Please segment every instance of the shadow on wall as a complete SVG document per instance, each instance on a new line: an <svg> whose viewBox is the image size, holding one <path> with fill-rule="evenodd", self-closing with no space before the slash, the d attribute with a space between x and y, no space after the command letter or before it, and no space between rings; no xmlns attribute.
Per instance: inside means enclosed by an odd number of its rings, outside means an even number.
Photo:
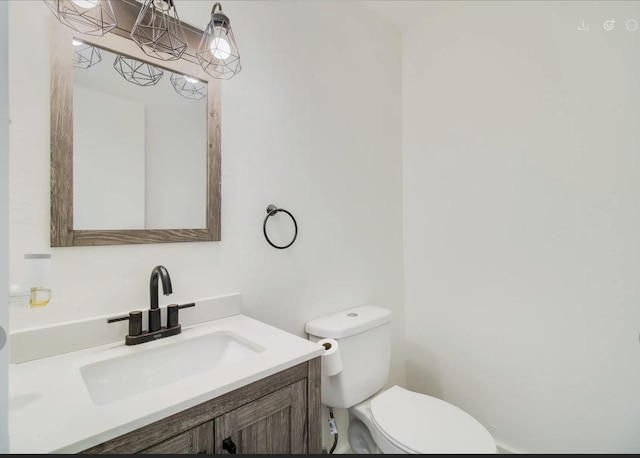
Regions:
<svg viewBox="0 0 640 458"><path fill-rule="evenodd" d="M418 354L411 354L407 356L406 363L407 388L414 391L442 399L443 397L443 391L441 381L436 375L438 372L438 365L437 360L434 354L420 348L416 342L407 342L407 348L414 348L418 349Z"/></svg>

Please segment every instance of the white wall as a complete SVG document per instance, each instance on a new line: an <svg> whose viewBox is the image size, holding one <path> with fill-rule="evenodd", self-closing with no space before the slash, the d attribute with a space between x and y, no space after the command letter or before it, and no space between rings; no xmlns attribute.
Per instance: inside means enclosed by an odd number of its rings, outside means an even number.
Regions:
<svg viewBox="0 0 640 458"><path fill-rule="evenodd" d="M530 453L640 453L640 366L638 336L640 329L640 128L640 31L628 32L624 26L628 19L640 20L638 2L457 2L435 7L427 20L404 33L403 40L403 125L404 221L407 370L408 387L441 397L465 409L485 424L504 448ZM603 31L603 20L616 18L618 27L611 32ZM592 26L589 32L576 31L582 19Z"/></svg>
<svg viewBox="0 0 640 458"><path fill-rule="evenodd" d="M7 336L9 331L8 301L9 245L9 187L8 183L9 177L9 155L8 148L9 144L8 77L8 9L6 3L0 3L0 153L0 287L0 327ZM8 453L9 449L8 426L8 373L9 349L8 344L0 349L0 453Z"/></svg>
<svg viewBox="0 0 640 458"><path fill-rule="evenodd" d="M53 300L41 310L11 308L11 328L16 329L147 307L149 276L154 265L164 264L171 274L174 292L171 303L232 292L242 292L244 313L303 337L305 321L368 302L390 308L394 313L394 359L392 381L403 382L402 214L400 35L357 2L226 2L223 10L230 16L243 61L243 71L222 85L222 242L93 247L49 248L49 56L47 46L32 46L46 41L46 23L52 15L42 2L12 1L10 5L11 173L11 279L17 279L22 253L51 250ZM284 251L270 247L262 235L262 223L270 202L294 213L300 229L296 243ZM209 2L180 0L180 18L204 29L213 5Z"/></svg>

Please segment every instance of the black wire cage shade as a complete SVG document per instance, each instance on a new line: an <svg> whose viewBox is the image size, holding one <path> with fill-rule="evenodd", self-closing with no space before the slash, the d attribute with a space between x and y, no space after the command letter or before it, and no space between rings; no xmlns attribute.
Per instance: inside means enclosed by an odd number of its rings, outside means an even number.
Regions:
<svg viewBox="0 0 640 458"><path fill-rule="evenodd" d="M196 55L204 71L211 76L218 79L229 79L241 71L240 57L229 19L222 11L220 3L215 3L212 9L211 18L202 36Z"/></svg>
<svg viewBox="0 0 640 458"><path fill-rule="evenodd" d="M101 36L115 28L117 24L116 17L112 6L110 0L43 0L44 2L60 22L78 32L89 35Z"/></svg>
<svg viewBox="0 0 640 458"><path fill-rule="evenodd" d="M170 80L176 92L182 96L188 99L200 100L207 96L207 84L193 77L176 73L172 73Z"/></svg>
<svg viewBox="0 0 640 458"><path fill-rule="evenodd" d="M74 39L73 42L73 67L77 68L86 69L99 63L102 59L99 49L93 46Z"/></svg>
<svg viewBox="0 0 640 458"><path fill-rule="evenodd" d="M148 55L163 60L175 60L180 58L187 48L187 41L185 32L179 19L175 5L173 0L145 0L130 34L132 40L137 43L141 50Z"/></svg>
<svg viewBox="0 0 640 458"><path fill-rule="evenodd" d="M163 70L148 63L139 61L129 57L118 55L115 59L113 65L116 71L126 80L139 86L152 86L158 83L164 74Z"/></svg>

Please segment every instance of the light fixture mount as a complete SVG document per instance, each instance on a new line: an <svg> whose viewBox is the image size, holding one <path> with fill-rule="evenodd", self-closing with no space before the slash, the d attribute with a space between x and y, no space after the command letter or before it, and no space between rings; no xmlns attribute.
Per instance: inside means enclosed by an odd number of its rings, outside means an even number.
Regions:
<svg viewBox="0 0 640 458"><path fill-rule="evenodd" d="M212 8L211 19L217 25L225 25L230 26L230 21L227 15L222 12L221 4L217 1ZM219 10L216 14L216 9L217 7Z"/></svg>

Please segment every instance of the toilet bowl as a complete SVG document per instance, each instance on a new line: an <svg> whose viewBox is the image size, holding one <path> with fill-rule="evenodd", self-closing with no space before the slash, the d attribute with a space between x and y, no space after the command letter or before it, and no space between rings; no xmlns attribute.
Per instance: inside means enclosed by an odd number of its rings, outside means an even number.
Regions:
<svg viewBox="0 0 640 458"><path fill-rule="evenodd" d="M498 451L494 440L484 426L467 413L453 405L437 398L405 389L398 386L394 386L349 409L349 443L354 453L417 454L494 454Z"/></svg>
<svg viewBox="0 0 640 458"><path fill-rule="evenodd" d="M341 356L342 370L336 374L321 373L321 401L327 407L348 409L350 422L348 434L350 447L356 453L392 453L397 454L422 453L497 453L497 448L494 440L486 428L469 414L457 407L440 399L408 390L395 385L383 390L389 379L391 336L391 312L383 307L365 305L311 320L304 326L310 340L317 342L328 337L335 340Z"/></svg>

